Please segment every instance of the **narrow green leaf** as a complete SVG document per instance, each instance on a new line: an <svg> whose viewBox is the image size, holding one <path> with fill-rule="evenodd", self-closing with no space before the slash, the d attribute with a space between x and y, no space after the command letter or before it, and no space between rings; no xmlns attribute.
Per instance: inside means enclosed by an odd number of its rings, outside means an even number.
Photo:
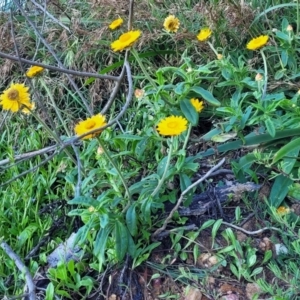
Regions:
<svg viewBox="0 0 300 300"><path fill-rule="evenodd" d="M142 159L143 157L144 152L147 148L149 141L149 137L146 137L144 138L137 143L135 150L136 157L139 159Z"/></svg>
<svg viewBox="0 0 300 300"><path fill-rule="evenodd" d="M214 242L217 232L221 225L223 220L221 219L220 219L216 221L213 226L212 231L212 239L214 245Z"/></svg>
<svg viewBox="0 0 300 300"><path fill-rule="evenodd" d="M194 126L196 126L198 123L199 119L199 115L198 113L191 103L192 102L188 99L182 99L184 100L180 101L180 106L181 110L188 121Z"/></svg>
<svg viewBox="0 0 300 300"><path fill-rule="evenodd" d="M268 133L273 137L275 137L276 132L275 127L273 121L269 118L265 120L265 124L267 128Z"/></svg>
<svg viewBox="0 0 300 300"><path fill-rule="evenodd" d="M126 226L124 224L117 220L115 224L115 244L116 256L118 260L118 261L122 261L125 256L125 255L127 252L128 247L129 233Z"/></svg>
<svg viewBox="0 0 300 300"><path fill-rule="evenodd" d="M288 153L298 148L299 148L300 144L300 138L297 138L295 139L284 146L276 152L273 159L273 163L275 163L285 156L287 156Z"/></svg>
<svg viewBox="0 0 300 300"><path fill-rule="evenodd" d="M215 106L220 106L221 104L210 92L202 88L202 87L195 86L190 89L192 91L193 91L204 99L211 104Z"/></svg>
<svg viewBox="0 0 300 300"><path fill-rule="evenodd" d="M89 207L92 206L97 207L99 203L94 199L90 197L86 196L78 196L80 197L76 197L69 201L68 200L68 204L70 204L75 205L73 204L81 205Z"/></svg>
<svg viewBox="0 0 300 300"><path fill-rule="evenodd" d="M126 221L128 229L132 236L135 236L137 233L137 219L136 210L134 205L131 205L128 209L126 213Z"/></svg>
<svg viewBox="0 0 300 300"><path fill-rule="evenodd" d="M270 205L275 207L275 208L279 207L282 202L288 193L289 187L293 182L291 179L281 174L282 175L277 176L273 184L269 198Z"/></svg>
<svg viewBox="0 0 300 300"><path fill-rule="evenodd" d="M98 259L100 264L104 264L105 260L105 253L108 237L111 232L112 228L110 227L106 227L104 228L99 230L97 234L96 238L94 242L93 253Z"/></svg>

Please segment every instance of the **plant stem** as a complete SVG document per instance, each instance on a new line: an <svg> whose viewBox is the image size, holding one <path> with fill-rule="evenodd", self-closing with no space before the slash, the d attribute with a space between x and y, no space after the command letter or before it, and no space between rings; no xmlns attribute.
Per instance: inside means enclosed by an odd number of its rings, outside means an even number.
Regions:
<svg viewBox="0 0 300 300"><path fill-rule="evenodd" d="M68 129L68 128L65 123L58 108L48 87L45 83L45 81L41 78L40 77L40 82L42 86L46 91L51 101L53 107L60 121L66 132L69 137L71 136L71 134Z"/></svg>
<svg viewBox="0 0 300 300"><path fill-rule="evenodd" d="M120 170L116 163L114 162L109 152L106 148L104 143L103 142L99 136L98 139L99 143L103 150L103 151L110 162L116 170L118 174L119 175L125 189L126 197L127 197L129 201L128 200L128 205L126 206L125 211L127 210L126 208L130 205L131 201L131 196L126 182L123 176L123 175Z"/></svg>
<svg viewBox="0 0 300 300"><path fill-rule="evenodd" d="M262 97L261 99L263 100L265 98L267 89L268 79L268 73L266 57L263 51L263 49L261 49L260 52L262 56L264 65L264 87Z"/></svg>
<svg viewBox="0 0 300 300"><path fill-rule="evenodd" d="M185 150L186 147L189 139L192 127L192 124L189 124L188 131L185 139L184 144L182 149Z"/></svg>
<svg viewBox="0 0 300 300"><path fill-rule="evenodd" d="M131 52L133 55L135 59L138 63L144 74L147 79L155 89L156 85L157 86L155 81L152 79L144 66L144 65L141 60L137 51L133 48L132 47Z"/></svg>
<svg viewBox="0 0 300 300"><path fill-rule="evenodd" d="M63 142L49 127L35 112L32 111L34 110L30 110L30 112L34 117L43 127L49 134L51 136L52 136L59 145L63 145ZM77 162L69 151L64 146L64 151L70 158L74 163L76 166L77 164ZM29 110L28 106L27 109Z"/></svg>
<svg viewBox="0 0 300 300"><path fill-rule="evenodd" d="M165 164L165 169L161 179L160 180L157 186L153 192L152 191L151 197L154 197L159 191L161 187L165 180L170 163L172 155L173 150L173 146L174 138L173 135L171 139L171 144L170 146L168 155L166 165Z"/></svg>

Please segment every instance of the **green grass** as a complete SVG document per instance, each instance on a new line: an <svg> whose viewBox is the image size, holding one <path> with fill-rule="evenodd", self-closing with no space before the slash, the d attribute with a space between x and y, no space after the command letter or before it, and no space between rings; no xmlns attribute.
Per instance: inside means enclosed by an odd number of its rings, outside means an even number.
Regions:
<svg viewBox="0 0 300 300"><path fill-rule="evenodd" d="M300 275L297 269L300 260L299 239L299 146L297 142L300 116L298 85L299 63L299 4L288 1L247 1L242 8L241 1L150 1L135 1L132 28L142 30L142 35L135 45L136 54L131 51L128 59L133 80L131 85L126 75L106 116L107 122L113 120L124 108L130 88L143 90L143 96L138 98L134 95L122 118L106 129L96 138L69 143L74 136L74 125L89 117L89 110L100 113L112 93L115 83L106 79L72 76L73 85L63 73L47 70L39 77L30 80L23 75L28 65L10 64L0 57L1 93L12 83L25 83L37 108L32 115L2 111L0 154L0 242L7 242L34 277L38 271L50 281L43 287L44 299L83 299L95 292L115 294L107 278L119 273L126 264L141 277L148 272L148 290L153 293L156 273L164 279L171 278L179 290L188 285L199 288L209 298L224 299L218 284L220 276L226 282L238 281L244 297L247 284L257 283L261 295L252 295L252 299L298 299ZM126 30L126 22L116 31L109 31L106 25L119 16L128 21L128 2L120 1L118 9L109 0L93 6L92 2L68 3L60 0L58 7L51 4L46 9L71 31L66 31L57 23L41 14L29 16L65 67L73 70L118 76L122 69L126 52L116 53L111 51L110 44ZM189 224L188 218L173 215L169 224L159 216L167 201L176 203L182 193L198 178L219 162L224 156L226 160L224 167L232 171L239 182L250 181L268 186L270 191L262 196L250 195L243 197L239 203L228 202L225 208L226 224L208 214L194 231L184 231L182 227ZM21 13L13 14L15 35L0 46L0 53L11 53L15 40L21 57L56 66L57 62ZM26 281L22 273L5 251L0 250L0 294L9 298L23 294ZM74 232L78 233L76 243L82 250L79 258L43 271L48 255ZM158 122L171 115L187 118L188 129L173 139L159 135L156 129ZM227 222L240 227L250 212L254 212L252 231L265 227L278 228L264 231L259 235L246 234L245 240ZM270 37L263 50L251 51L246 49L247 41L262 34ZM180 21L178 33L168 33L163 28L164 18L173 13ZM211 38L204 42L197 41L196 36L200 29L209 26L213 32ZM165 225L173 231L164 240L156 240L154 233ZM198 114L190 102L190 98L198 98L206 104L204 110ZM171 286L167 291L162 288L159 296L169 298L183 296L183 292L176 293ZM57 152L47 151L29 158L25 154L58 144ZM10 36L5 18L0 18L0 33ZM221 176L211 180L214 187L225 183ZM287 214L281 215L276 211L281 205L289 209ZM197 193L208 188L207 182L191 191ZM287 251L279 254L273 250L283 244ZM216 286L207 284L210 277L216 278ZM264 76L262 81L254 80L258 72ZM212 260L200 261L208 253ZM191 200L188 193L183 202ZM294 31L286 30L290 23ZM223 58L218 60L216 54L222 54ZM269 248L263 245L269 239ZM127 280L122 285L131 285Z"/></svg>

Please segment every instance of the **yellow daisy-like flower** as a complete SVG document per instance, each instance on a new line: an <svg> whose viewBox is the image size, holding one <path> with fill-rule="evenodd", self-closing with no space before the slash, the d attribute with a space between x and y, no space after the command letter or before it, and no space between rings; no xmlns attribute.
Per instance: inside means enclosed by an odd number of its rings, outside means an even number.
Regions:
<svg viewBox="0 0 300 300"><path fill-rule="evenodd" d="M30 103L30 105L26 107L25 106L22 110L22 112L26 114L30 114L31 111L35 109L35 103L33 102L34 103Z"/></svg>
<svg viewBox="0 0 300 300"><path fill-rule="evenodd" d="M109 28L112 30L114 30L118 28L123 24L123 19L121 18L119 18L115 20L111 23L110 22Z"/></svg>
<svg viewBox="0 0 300 300"><path fill-rule="evenodd" d="M32 78L40 74L44 71L44 68L39 66L34 66L30 67L27 71L26 74L27 77Z"/></svg>
<svg viewBox="0 0 300 300"><path fill-rule="evenodd" d="M30 103L30 94L28 93L29 87L27 87L23 84L11 84L11 86L3 92L0 96L0 106L1 104L4 110L9 110L13 112L17 112L21 109L23 105L29 107L33 104Z"/></svg>
<svg viewBox="0 0 300 300"><path fill-rule="evenodd" d="M291 209L287 207L281 206L277 208L277 213L280 215L285 215L289 213L290 213Z"/></svg>
<svg viewBox="0 0 300 300"><path fill-rule="evenodd" d="M203 101L199 101L197 98L193 98L189 101L191 101L191 103L196 110L196 111L200 113L204 108L204 105Z"/></svg>
<svg viewBox="0 0 300 300"><path fill-rule="evenodd" d="M130 31L125 33L120 36L118 40L114 41L111 45L112 50L116 52L117 51L123 51L123 50L132 46L140 36L141 35L141 31L137 30L135 31Z"/></svg>
<svg viewBox="0 0 300 300"><path fill-rule="evenodd" d="M250 40L246 46L247 49L250 50L257 50L261 48L267 44L269 38L270 37L266 35L262 35L256 38L252 38L254 39Z"/></svg>
<svg viewBox="0 0 300 300"><path fill-rule="evenodd" d="M163 25L166 31L171 32L177 32L178 28L179 30L180 23L178 18L177 18L173 15L169 15L166 19L165 17L164 23Z"/></svg>
<svg viewBox="0 0 300 300"><path fill-rule="evenodd" d="M166 119L161 120L157 126L157 131L158 131L160 135L169 136L175 136L179 135L187 129L187 125L188 121L184 118L181 116L172 116L168 117L164 118Z"/></svg>
<svg viewBox="0 0 300 300"><path fill-rule="evenodd" d="M79 136L95 129L101 127L105 126L107 124L105 120L106 119L104 115L98 114L78 123L75 127L74 129L75 133ZM96 132L91 134L86 135L83 139L89 139L94 137L100 134L102 130L100 130Z"/></svg>
<svg viewBox="0 0 300 300"><path fill-rule="evenodd" d="M202 28L197 36L197 39L202 42L207 40L211 36L212 32L209 28L203 28L203 30Z"/></svg>

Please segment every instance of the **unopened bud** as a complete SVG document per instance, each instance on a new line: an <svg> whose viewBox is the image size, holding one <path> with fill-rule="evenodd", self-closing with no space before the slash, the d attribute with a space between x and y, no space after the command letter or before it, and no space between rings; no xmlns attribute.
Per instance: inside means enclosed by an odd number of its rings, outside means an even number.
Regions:
<svg viewBox="0 0 300 300"><path fill-rule="evenodd" d="M259 73L257 73L255 77L255 81L261 81L263 78L263 76Z"/></svg>
<svg viewBox="0 0 300 300"><path fill-rule="evenodd" d="M223 55L221 54L217 54L217 59L219 60L223 59Z"/></svg>
<svg viewBox="0 0 300 300"><path fill-rule="evenodd" d="M139 99L143 98L143 97L145 93L145 91L141 89L136 89L134 93L136 98Z"/></svg>
<svg viewBox="0 0 300 300"><path fill-rule="evenodd" d="M288 31L293 31L293 27L290 25L288 25L286 29Z"/></svg>

